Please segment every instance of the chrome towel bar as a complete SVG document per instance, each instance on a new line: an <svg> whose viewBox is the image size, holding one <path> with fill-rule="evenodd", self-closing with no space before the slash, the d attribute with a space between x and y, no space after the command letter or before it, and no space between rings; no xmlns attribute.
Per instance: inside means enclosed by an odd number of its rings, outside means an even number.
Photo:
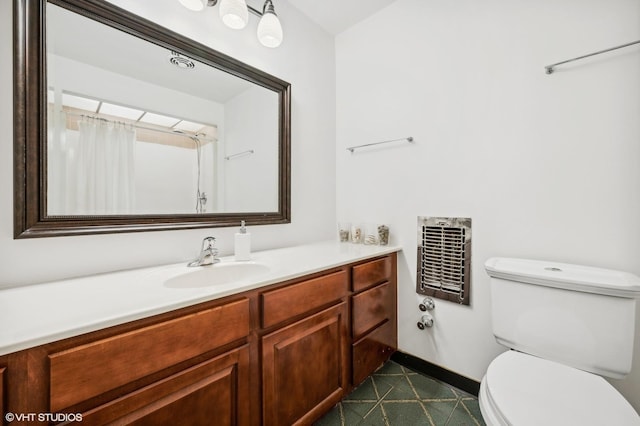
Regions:
<svg viewBox="0 0 640 426"><path fill-rule="evenodd" d="M228 155L230 156L225 156L225 160L229 160L236 157L245 155L249 155L254 153L254 150L253 149L244 151L234 154Z"/></svg>
<svg viewBox="0 0 640 426"><path fill-rule="evenodd" d="M357 149L365 147L367 147L394 142L402 141L406 141L410 143L414 143L414 138L410 136L410 137L383 141L379 142L364 144L355 146L347 147L346 149L352 153Z"/></svg>
<svg viewBox="0 0 640 426"><path fill-rule="evenodd" d="M601 54L626 47L628 47L640 43L640 40L628 43L618 46L607 49L602 50L592 53L584 55L574 58L560 62L545 66L546 73L551 75L554 71L554 67L571 62L582 59Z"/></svg>

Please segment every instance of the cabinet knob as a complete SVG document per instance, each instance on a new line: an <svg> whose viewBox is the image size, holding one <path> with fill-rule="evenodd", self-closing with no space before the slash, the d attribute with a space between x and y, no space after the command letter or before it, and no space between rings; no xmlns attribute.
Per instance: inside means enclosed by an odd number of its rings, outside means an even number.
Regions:
<svg viewBox="0 0 640 426"><path fill-rule="evenodd" d="M429 328L433 326L434 322L433 318L430 314L426 314L421 317L420 321L418 321L417 326L420 330L424 330L425 328Z"/></svg>
<svg viewBox="0 0 640 426"><path fill-rule="evenodd" d="M429 297L426 297L419 305L419 309L424 312L427 311L433 310L435 307L435 303L433 299Z"/></svg>

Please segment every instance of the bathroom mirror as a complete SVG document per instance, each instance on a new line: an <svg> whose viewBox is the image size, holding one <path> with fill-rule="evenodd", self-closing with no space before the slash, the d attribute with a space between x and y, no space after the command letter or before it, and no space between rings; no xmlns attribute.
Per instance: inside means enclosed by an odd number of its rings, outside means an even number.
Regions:
<svg viewBox="0 0 640 426"><path fill-rule="evenodd" d="M290 222L290 84L105 2L92 0L16 0L14 8L14 61L15 101L14 130L15 238L209 227L237 225L241 219L252 225Z"/></svg>

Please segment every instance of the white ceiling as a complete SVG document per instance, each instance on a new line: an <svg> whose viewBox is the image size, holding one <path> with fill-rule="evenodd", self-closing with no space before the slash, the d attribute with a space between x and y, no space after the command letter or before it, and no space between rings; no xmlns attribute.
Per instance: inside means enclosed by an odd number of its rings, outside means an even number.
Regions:
<svg viewBox="0 0 640 426"><path fill-rule="evenodd" d="M223 103L248 87L246 82L209 67L196 66L194 70L182 70L168 64L169 51L90 20L81 17L62 8L49 4L47 8L48 27L53 30L48 32L48 48L50 53L78 60L123 75L144 75L146 80L164 87L173 87L179 82L177 90ZM372 15L396 0L286 0L292 5L331 34L336 35ZM250 0L248 4L261 3L265 0ZM212 84L214 80L221 84Z"/></svg>
<svg viewBox="0 0 640 426"><path fill-rule="evenodd" d="M324 29L331 34L336 35L350 27L372 15L396 0L288 0L290 4L317 23Z"/></svg>
<svg viewBox="0 0 640 426"><path fill-rule="evenodd" d="M53 4L47 4L47 48L49 53L64 57L97 67L124 76L141 79L143 75L145 82L223 104L251 86L247 81L194 60L195 69L181 69L169 63L169 59L172 55L169 50L92 20L83 17ZM115 103L116 99L104 99Z"/></svg>

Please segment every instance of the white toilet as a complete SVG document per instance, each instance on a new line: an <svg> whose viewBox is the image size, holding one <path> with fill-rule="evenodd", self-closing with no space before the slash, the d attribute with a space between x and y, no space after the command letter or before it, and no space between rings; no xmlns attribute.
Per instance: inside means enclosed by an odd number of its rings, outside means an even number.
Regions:
<svg viewBox="0 0 640 426"><path fill-rule="evenodd" d="M636 303L640 293L640 278L632 274L595 268L520 259L492 258L485 263L485 270L490 274L493 330L497 341L511 350L501 354L492 361L481 383L479 403L485 422L489 425L541 426L560 425L564 426L579 425L615 426L640 425L640 416L622 395L602 377L622 378L630 372L633 352Z"/></svg>

